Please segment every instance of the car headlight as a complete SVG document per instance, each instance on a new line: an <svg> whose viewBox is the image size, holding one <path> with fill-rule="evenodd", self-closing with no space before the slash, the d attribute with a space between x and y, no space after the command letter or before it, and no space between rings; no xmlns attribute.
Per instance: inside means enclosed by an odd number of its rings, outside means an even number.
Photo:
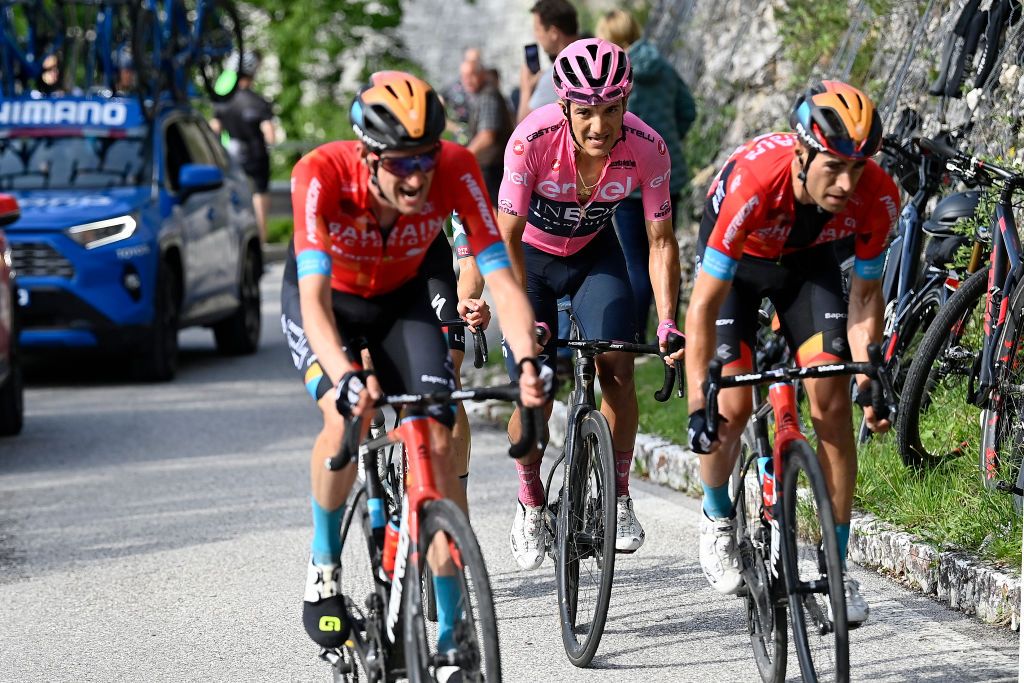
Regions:
<svg viewBox="0 0 1024 683"><path fill-rule="evenodd" d="M73 240L87 249L94 249L118 241L126 239L134 233L137 223L133 216L127 215L68 228L67 233Z"/></svg>

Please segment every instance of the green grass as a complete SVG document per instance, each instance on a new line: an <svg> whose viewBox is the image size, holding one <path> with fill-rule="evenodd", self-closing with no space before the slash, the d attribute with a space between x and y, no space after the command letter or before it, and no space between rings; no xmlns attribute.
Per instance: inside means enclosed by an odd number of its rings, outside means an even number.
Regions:
<svg viewBox="0 0 1024 683"><path fill-rule="evenodd" d="M949 460L924 472L912 471L905 467L896 449L893 434L873 438L860 451L855 507L873 514L942 548L957 548L980 554L984 558L1016 567L1021 565L1021 519L1014 514L1011 495L988 491L981 483L975 458L966 456ZM640 418L640 431L663 436L678 444L686 443L686 404L675 397L669 404L660 404L652 397L664 378L658 362L648 361L635 366ZM970 413L976 427L977 413Z"/></svg>
<svg viewBox="0 0 1024 683"><path fill-rule="evenodd" d="M284 243L291 239L293 231L293 220L289 217L269 217L267 221L267 241L271 243Z"/></svg>

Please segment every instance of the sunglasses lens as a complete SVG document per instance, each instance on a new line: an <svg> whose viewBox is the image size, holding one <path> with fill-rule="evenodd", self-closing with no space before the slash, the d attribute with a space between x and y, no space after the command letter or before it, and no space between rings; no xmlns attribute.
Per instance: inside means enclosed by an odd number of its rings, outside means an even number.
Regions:
<svg viewBox="0 0 1024 683"><path fill-rule="evenodd" d="M434 153L405 157L382 158L381 162L386 171L394 175L400 177L406 177L418 171L426 173L432 170L436 163L436 158Z"/></svg>

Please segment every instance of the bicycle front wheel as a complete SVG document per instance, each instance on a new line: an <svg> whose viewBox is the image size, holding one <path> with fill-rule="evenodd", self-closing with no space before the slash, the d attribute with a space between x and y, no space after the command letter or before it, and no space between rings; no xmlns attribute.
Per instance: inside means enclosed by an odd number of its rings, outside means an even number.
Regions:
<svg viewBox="0 0 1024 683"><path fill-rule="evenodd" d="M745 428L741 440L741 454L737 461L731 482L733 498L736 502L736 539L741 558L746 594L745 598L748 627L756 665L764 683L780 683L785 680L788 642L785 599L779 599L781 574L777 563L773 571L771 555L771 529L762 516L763 493L755 460L750 462L744 474L744 465L759 454L754 422L750 421Z"/></svg>
<svg viewBox="0 0 1024 683"><path fill-rule="evenodd" d="M418 555L410 555L403 583L402 603L406 665L409 681L418 683L437 680L439 674L462 677L457 680L472 681L501 681L501 669L496 620L489 578L477 540L464 513L449 500L435 500L425 504L420 514L420 538ZM452 639L446 643L455 647L439 653L438 644L440 623L429 622L425 617L422 577L426 575L428 555L441 565L436 573L455 577L455 597L449 606L454 616L454 627Z"/></svg>
<svg viewBox="0 0 1024 683"><path fill-rule="evenodd" d="M231 97L236 90L237 78L232 79L228 71L234 60L240 60L244 52L241 20L233 3L223 0L215 0L207 3L197 38L199 43L192 48L192 55L202 86L212 101L217 102L225 101Z"/></svg>
<svg viewBox="0 0 1024 683"><path fill-rule="evenodd" d="M615 476L613 446L608 422L598 410L592 410L581 420L572 454L567 458L556 533L556 580L563 645L569 660L577 667L588 667L599 645L606 621L614 572L616 524Z"/></svg>
<svg viewBox="0 0 1024 683"><path fill-rule="evenodd" d="M947 457L959 455L978 446L981 435L976 410L969 401L969 390L975 359L980 353L984 332L984 298L989 270L987 266L969 277L939 311L914 355L901 395L896 427L897 443L902 458L907 466L931 464Z"/></svg>
<svg viewBox="0 0 1024 683"><path fill-rule="evenodd" d="M782 483L782 535L783 559L793 637L803 678L807 682L828 681L845 682L849 680L849 644L844 585L830 497L816 455L805 441L792 442L784 454L784 473Z"/></svg>
<svg viewBox="0 0 1024 683"><path fill-rule="evenodd" d="M980 456L981 478L986 486L993 488L1000 479L1012 483L1018 483L1024 451L1024 354L1024 286L1018 285L1011 294L1005 322L996 345L997 365L995 385L983 411ZM1020 495L1013 495L1015 508L1019 515L1022 509L1022 501Z"/></svg>

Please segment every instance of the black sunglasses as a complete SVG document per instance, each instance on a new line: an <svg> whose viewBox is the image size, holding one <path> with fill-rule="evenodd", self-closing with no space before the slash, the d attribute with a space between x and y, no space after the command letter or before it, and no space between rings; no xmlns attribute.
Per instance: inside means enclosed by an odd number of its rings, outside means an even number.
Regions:
<svg viewBox="0 0 1024 683"><path fill-rule="evenodd" d="M389 157L379 156L381 166L389 173L400 178L405 178L419 171L426 173L431 171L436 167L440 146L438 145L429 151L418 155Z"/></svg>

